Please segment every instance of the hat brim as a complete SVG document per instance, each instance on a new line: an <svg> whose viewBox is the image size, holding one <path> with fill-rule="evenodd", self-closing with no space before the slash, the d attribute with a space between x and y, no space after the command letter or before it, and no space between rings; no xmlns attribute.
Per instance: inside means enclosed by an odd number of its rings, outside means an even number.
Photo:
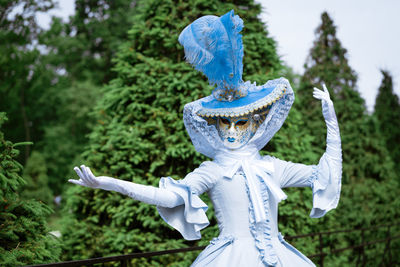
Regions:
<svg viewBox="0 0 400 267"><path fill-rule="evenodd" d="M230 102L224 102L213 99L207 102L202 102L202 108L197 113L197 115L204 118L223 117L238 117L247 115L256 112L265 108L273 104L282 97L285 93L286 89L286 84L280 83L275 86L271 87L265 87L257 91L249 92L247 96L241 98Z"/></svg>

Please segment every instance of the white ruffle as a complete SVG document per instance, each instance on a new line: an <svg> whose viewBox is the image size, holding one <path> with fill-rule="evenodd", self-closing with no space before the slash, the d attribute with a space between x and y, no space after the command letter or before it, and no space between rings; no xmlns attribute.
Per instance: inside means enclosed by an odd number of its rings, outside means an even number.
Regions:
<svg viewBox="0 0 400 267"><path fill-rule="evenodd" d="M160 179L159 187L173 192L183 199L184 204L171 208L157 206L157 209L161 217L171 226L181 233L186 240L193 240L200 239L201 235L200 231L209 225L208 219L205 213L208 207L190 187L170 177Z"/></svg>
<svg viewBox="0 0 400 267"><path fill-rule="evenodd" d="M311 177L311 185L313 192L313 207L310 214L310 217L315 218L319 218L325 215L329 211L336 208L338 204L340 196L341 188L341 177L342 179L341 160L337 159L331 157L325 153L321 158L318 165L316 166L312 176Z"/></svg>

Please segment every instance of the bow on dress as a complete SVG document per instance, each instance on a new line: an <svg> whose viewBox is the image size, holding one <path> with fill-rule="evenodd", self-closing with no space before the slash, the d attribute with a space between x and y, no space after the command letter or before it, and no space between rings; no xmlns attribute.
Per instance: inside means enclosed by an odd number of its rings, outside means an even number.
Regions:
<svg viewBox="0 0 400 267"><path fill-rule="evenodd" d="M235 151L235 153L225 151L222 153L218 153L215 159L218 162L227 167L223 176L231 180L236 173L236 172L242 169L248 184L249 192L252 204L254 209L255 221L258 223L266 220L266 212L264 206L260 188L257 177L259 177L263 180L273 196L279 202L286 199L287 195L282 190L275 180L272 179L272 175L274 171L274 166L272 162L262 160L258 152L256 153L248 151L240 152Z"/></svg>

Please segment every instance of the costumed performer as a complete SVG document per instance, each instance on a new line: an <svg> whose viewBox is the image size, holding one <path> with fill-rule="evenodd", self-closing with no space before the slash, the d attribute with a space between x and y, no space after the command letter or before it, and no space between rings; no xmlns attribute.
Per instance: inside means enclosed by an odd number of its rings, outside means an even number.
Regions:
<svg viewBox="0 0 400 267"><path fill-rule="evenodd" d="M310 166L284 161L271 156L260 156L259 152L280 128L286 118L294 100L294 94L288 81L283 78L272 80L260 86L242 80L242 71L243 47L240 32L243 27L242 19L231 11L221 17L213 16L203 16L186 27L179 36L179 41L184 47L187 61L204 74L215 87L211 95L185 105L183 117L186 129L197 151L211 158L181 180L175 180L169 177L160 179L159 188L134 183L103 176L94 176L89 168L83 165L79 168L75 168L80 180L68 180L72 183L88 187L119 192L137 200L156 205L161 216L167 223L180 232L185 239L190 240L201 239L200 231L209 224L206 214L207 206L198 196L207 191L213 204L220 231L219 236L213 239L191 266L297 266L315 266L309 259L284 240L278 229L278 203L287 197L281 188L292 187L311 187L313 192L313 206L310 216L314 218L322 217L330 210L337 207L340 195L342 167L341 144L338 124L333 105L326 87L321 90L314 88L314 97L322 101L323 114L327 127L327 139L326 151L322 156L318 164Z"/></svg>

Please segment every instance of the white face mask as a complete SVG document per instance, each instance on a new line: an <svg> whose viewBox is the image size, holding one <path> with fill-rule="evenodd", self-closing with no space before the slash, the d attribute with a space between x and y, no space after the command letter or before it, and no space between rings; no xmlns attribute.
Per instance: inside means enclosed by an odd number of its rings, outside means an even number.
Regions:
<svg viewBox="0 0 400 267"><path fill-rule="evenodd" d="M257 125L251 117L252 116L245 116L241 117L236 117L232 118L228 117L222 117L218 118L217 127L218 132L220 137L223 142L224 146L229 149L237 149L247 144L249 140L253 137L257 129Z"/></svg>

